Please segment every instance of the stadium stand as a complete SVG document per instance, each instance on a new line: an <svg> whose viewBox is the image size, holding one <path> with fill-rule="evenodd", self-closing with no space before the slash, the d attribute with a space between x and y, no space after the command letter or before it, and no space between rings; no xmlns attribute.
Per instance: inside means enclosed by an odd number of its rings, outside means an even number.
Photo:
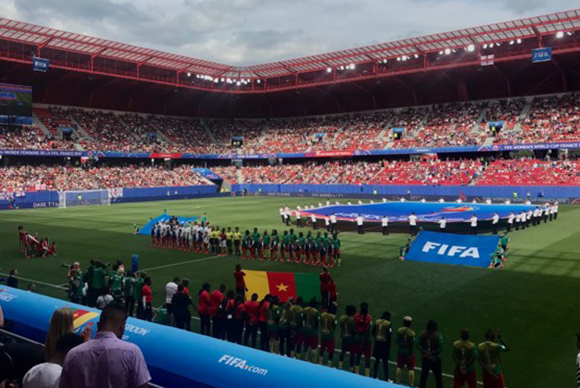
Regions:
<svg viewBox="0 0 580 388"><path fill-rule="evenodd" d="M498 160L494 161L490 164L476 181L476 185L483 186L534 186L538 185L549 186L580 186L580 161L542 161L537 159L525 158L514 160Z"/></svg>
<svg viewBox="0 0 580 388"><path fill-rule="evenodd" d="M530 103L524 98L446 104L393 110L303 118L260 120L205 120L156 115L140 115L132 113L113 112L61 107L35 108L35 115L51 135L44 135L39 127L0 131L0 144L1 148L54 149L73 150L78 143L80 150L96 151L198 153L212 154L235 153L284 153L341 150L348 151L390 148L397 149L424 147L454 147L484 145L488 139L494 144L520 144L554 142L571 142L580 140L580 98L577 92L552 96L536 96ZM59 128L72 128L75 132L72 140L63 142ZM504 122L503 129L492 132L489 122ZM232 137L243 137L243 145L239 148L231 145ZM403 129L402 139L394 138L393 128Z"/></svg>
<svg viewBox="0 0 580 388"><path fill-rule="evenodd" d="M207 185L211 183L194 172L187 166L180 167L172 170L150 167L117 167L87 168L44 165L40 166L29 166L11 167L0 169L0 192L17 192L51 190L88 190L114 188L145 187L186 186Z"/></svg>

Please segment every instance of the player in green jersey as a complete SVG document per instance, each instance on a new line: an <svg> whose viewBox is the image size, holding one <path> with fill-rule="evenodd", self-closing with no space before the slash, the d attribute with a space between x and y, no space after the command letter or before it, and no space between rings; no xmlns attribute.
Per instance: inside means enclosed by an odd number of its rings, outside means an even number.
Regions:
<svg viewBox="0 0 580 388"><path fill-rule="evenodd" d="M317 305L316 298L312 298L309 307L305 308L303 313L305 342L305 351L304 360L308 361L309 357L309 353L312 353L312 358L313 362L317 362L318 358L317 354L319 341L318 335L320 323L320 313L316 307Z"/></svg>
<svg viewBox="0 0 580 388"><path fill-rule="evenodd" d="M271 235L271 240L269 248L270 250L269 260L279 261L278 260L278 254L277 254L280 242L280 239L278 233L276 229L273 229Z"/></svg>
<svg viewBox="0 0 580 388"><path fill-rule="evenodd" d="M277 344L279 336L278 331L279 327L280 309L279 305L280 301L279 297L276 295L272 297L266 313L267 321L267 326L269 342L269 349L270 353L276 354L278 350L277 348Z"/></svg>
<svg viewBox="0 0 580 388"><path fill-rule="evenodd" d="M325 351L328 351L328 358L327 365L332 368L333 364L333 360L335 348L335 331L337 326L336 315L336 304L330 304L326 312L322 313L320 320L321 332L321 346L320 355L318 363L322 365L323 360Z"/></svg>
<svg viewBox="0 0 580 388"><path fill-rule="evenodd" d="M298 296L295 304L290 309L288 313L288 321L290 328L290 341L291 345L289 350L292 358L301 359L302 347L304 343L303 320L303 300L302 296Z"/></svg>
<svg viewBox="0 0 580 388"><path fill-rule="evenodd" d="M123 295L123 276L119 273L118 269L118 265L115 264L113 267L113 271L109 274L109 285L111 289L114 298L116 302L121 302Z"/></svg>
<svg viewBox="0 0 580 388"><path fill-rule="evenodd" d="M414 371L415 365L415 359L414 350L416 335L414 331L410 327L413 319L409 316L405 316L403 322L403 326L397 330L397 342L398 348L396 378L396 383L400 385L403 370L406 366L408 370L408 380L409 386L413 387L415 375Z"/></svg>
<svg viewBox="0 0 580 388"><path fill-rule="evenodd" d="M356 307L352 305L347 305L345 309L345 314L338 321L338 325L340 329L341 333L342 348L339 360L339 369L343 370L343 365L344 359L346 352L350 352L350 364L349 371L353 372L355 357L353 347L354 343L355 331L354 327L355 325L354 317L356 313Z"/></svg>
<svg viewBox="0 0 580 388"><path fill-rule="evenodd" d="M288 249L289 257L287 261L292 262L294 261L294 255L295 249L297 245L297 236L294 232L294 229L290 229L289 234L289 242Z"/></svg>
<svg viewBox="0 0 580 388"><path fill-rule="evenodd" d="M300 264L305 254L305 247L306 241L302 232L299 232L298 238L295 249L296 259L296 263Z"/></svg>
<svg viewBox="0 0 580 388"><path fill-rule="evenodd" d="M338 233L334 233L332 238L333 248L333 260L331 260L331 265L329 266L333 267L335 262L339 268L341 264L341 242L338 237Z"/></svg>
<svg viewBox="0 0 580 388"><path fill-rule="evenodd" d="M442 377L442 363L440 355L441 355L443 343L443 339L441 334L438 329L438 325L435 320L429 320L424 331L420 335L417 342L417 347L421 354L421 370L419 387L424 388L427 386L427 381L430 370L435 378L436 386L438 388L443 388Z"/></svg>
<svg viewBox="0 0 580 388"><path fill-rule="evenodd" d="M263 231L262 239L261 260L267 259L269 262L270 258L270 248L271 236L269 235L267 230Z"/></svg>
<svg viewBox="0 0 580 388"><path fill-rule="evenodd" d="M505 253L507 254L508 248L509 248L510 238L508 235L508 232L504 232L504 233L500 240L500 244Z"/></svg>
<svg viewBox="0 0 580 388"><path fill-rule="evenodd" d="M260 233L259 233L257 228L254 228L253 231L252 236L252 240L250 248L250 260L253 260L257 258L257 254L259 253L261 244L261 238Z"/></svg>
<svg viewBox="0 0 580 388"><path fill-rule="evenodd" d="M485 334L486 341L481 343L478 346L479 362L481 364L483 371L483 384L484 388L504 388L505 384L502 367L501 356L500 358L501 353L510 351L509 347L503 339L499 330L497 332L497 338L501 343L496 343L496 333L490 329Z"/></svg>
<svg viewBox="0 0 580 388"><path fill-rule="evenodd" d="M140 272L138 277L135 279L134 298L134 299L137 303L137 308L136 317L140 317L143 309L142 296L142 289L144 285L145 277L146 279L147 275L145 272Z"/></svg>
<svg viewBox="0 0 580 388"><path fill-rule="evenodd" d="M294 301L293 297L289 297L286 302L280 307L279 312L278 328L279 342L280 355L291 357L291 347L290 324L289 320L290 318L290 311L293 306Z"/></svg>
<svg viewBox="0 0 580 388"><path fill-rule="evenodd" d="M383 368L385 381L390 382L389 375L389 366L390 352L392 337L392 333L391 312L386 311L382 314L381 318L376 320L373 326L372 333L375 343L373 354L375 359L373 377L378 379L378 372L381 361L383 362Z"/></svg>
<svg viewBox="0 0 580 388"><path fill-rule="evenodd" d="M250 231L246 230L243 236L242 241L242 259L245 260L248 258L248 253L250 249L251 244L251 240Z"/></svg>
<svg viewBox="0 0 580 388"><path fill-rule="evenodd" d="M132 317L133 316L135 301L134 297L135 293L135 284L136 280L132 271L128 271L123 279L124 287L124 292L125 305L128 315Z"/></svg>
<svg viewBox="0 0 580 388"><path fill-rule="evenodd" d="M290 239L288 232L289 231L284 231L283 234L280 249L280 261L284 262L285 260L285 256L288 250Z"/></svg>
<svg viewBox="0 0 580 388"><path fill-rule="evenodd" d="M477 347L473 342L469 341L469 331L466 329L462 329L460 335L461 340L454 341L452 357L456 364L454 375L453 388L462 388L467 382L468 388L476 388L477 384L477 380L475 368L475 362L478 357L478 352Z"/></svg>

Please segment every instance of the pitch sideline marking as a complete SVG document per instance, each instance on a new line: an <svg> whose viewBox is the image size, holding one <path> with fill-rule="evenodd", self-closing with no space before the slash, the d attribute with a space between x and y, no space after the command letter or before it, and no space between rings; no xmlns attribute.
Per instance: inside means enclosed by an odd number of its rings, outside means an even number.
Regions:
<svg viewBox="0 0 580 388"><path fill-rule="evenodd" d="M141 271L149 271L176 266L188 264L196 262L198 262L210 260L217 258L221 256L209 256L211 257L207 257L200 259L195 259L176 263L155 267L144 269L139 270Z"/></svg>

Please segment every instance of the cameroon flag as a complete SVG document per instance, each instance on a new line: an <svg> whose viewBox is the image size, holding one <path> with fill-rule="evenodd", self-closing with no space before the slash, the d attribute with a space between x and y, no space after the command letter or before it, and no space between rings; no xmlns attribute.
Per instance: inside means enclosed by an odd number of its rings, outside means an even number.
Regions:
<svg viewBox="0 0 580 388"><path fill-rule="evenodd" d="M260 301L266 294L277 295L284 303L290 296L295 299L299 296L303 297L304 301L308 301L315 297L320 301L320 283L318 274L312 273L286 273L259 271L252 271L244 270L246 275L245 279L248 290L247 295L248 300L253 293L257 293Z"/></svg>

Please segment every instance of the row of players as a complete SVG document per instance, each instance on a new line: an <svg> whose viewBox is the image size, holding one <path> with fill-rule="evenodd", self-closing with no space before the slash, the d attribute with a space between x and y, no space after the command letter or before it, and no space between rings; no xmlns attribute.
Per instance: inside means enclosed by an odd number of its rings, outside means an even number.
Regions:
<svg viewBox="0 0 580 388"><path fill-rule="evenodd" d="M249 229L242 234L238 228L221 228L204 223L200 225L196 222L180 222L176 220L171 220L167 222L159 222L152 226L151 232L152 246L185 250L201 253L235 257L252 260L284 261L334 267L335 263L340 267L341 261L340 250L341 244L337 231L330 236L328 232L315 234L311 231L295 233L293 229L283 231L281 236L275 228L270 233L265 229L261 234L256 227L251 233Z"/></svg>
<svg viewBox="0 0 580 388"><path fill-rule="evenodd" d="M20 251L24 254L26 258L31 258L36 256L45 258L49 256L57 256L56 246L56 242L54 240L49 246L49 242L48 238L39 238L38 233L32 234L24 230L23 226L18 226L19 236L19 247Z"/></svg>

